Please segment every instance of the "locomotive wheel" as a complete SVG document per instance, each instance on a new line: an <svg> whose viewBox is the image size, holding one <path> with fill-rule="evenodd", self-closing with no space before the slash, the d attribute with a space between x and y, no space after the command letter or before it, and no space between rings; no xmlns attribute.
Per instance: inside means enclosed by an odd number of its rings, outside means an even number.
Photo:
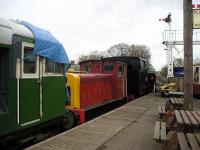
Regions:
<svg viewBox="0 0 200 150"><path fill-rule="evenodd" d="M63 123L63 127L65 130L70 129L73 127L74 127L74 126L76 122L76 118L73 112L69 111L67 111L64 117Z"/></svg>

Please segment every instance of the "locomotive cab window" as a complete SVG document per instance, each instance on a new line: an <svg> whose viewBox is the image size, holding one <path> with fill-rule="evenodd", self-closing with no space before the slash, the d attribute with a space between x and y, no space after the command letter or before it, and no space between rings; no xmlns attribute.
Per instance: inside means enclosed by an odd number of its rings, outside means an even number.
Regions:
<svg viewBox="0 0 200 150"><path fill-rule="evenodd" d="M112 64L108 64L110 65L105 65L104 67L104 71L111 72L114 70L114 65Z"/></svg>
<svg viewBox="0 0 200 150"><path fill-rule="evenodd" d="M22 43L22 78L38 78L39 62L39 56L38 56L34 54L33 53L34 45L30 43Z"/></svg>
<svg viewBox="0 0 200 150"><path fill-rule="evenodd" d="M145 62L142 60L140 60L140 70L143 71L145 70Z"/></svg>
<svg viewBox="0 0 200 150"><path fill-rule="evenodd" d="M83 71L90 72L91 72L91 67L89 66L83 66Z"/></svg>
<svg viewBox="0 0 200 150"><path fill-rule="evenodd" d="M124 66L120 65L119 67L118 65L118 76L122 76L124 73Z"/></svg>
<svg viewBox="0 0 200 150"><path fill-rule="evenodd" d="M61 74L63 73L63 65L52 61L48 59L45 59L45 73L48 73Z"/></svg>

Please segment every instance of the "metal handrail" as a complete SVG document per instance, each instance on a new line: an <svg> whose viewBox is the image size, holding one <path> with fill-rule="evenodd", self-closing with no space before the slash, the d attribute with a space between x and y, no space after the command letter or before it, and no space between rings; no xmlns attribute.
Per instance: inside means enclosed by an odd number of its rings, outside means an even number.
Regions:
<svg viewBox="0 0 200 150"><path fill-rule="evenodd" d="M169 41L167 42L174 41L183 41L183 30L164 30L163 34L162 32L163 36L163 41ZM200 41L200 31L194 30L193 31L193 41ZM168 40L169 38L170 40L170 41Z"/></svg>

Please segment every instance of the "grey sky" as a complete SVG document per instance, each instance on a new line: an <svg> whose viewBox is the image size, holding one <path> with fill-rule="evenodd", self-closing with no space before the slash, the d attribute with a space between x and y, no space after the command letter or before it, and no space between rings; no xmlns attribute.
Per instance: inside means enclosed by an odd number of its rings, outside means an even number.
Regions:
<svg viewBox="0 0 200 150"><path fill-rule="evenodd" d="M105 51L111 46L122 42L129 44L144 44L150 47L152 55L152 63L156 69L159 69L166 64L166 54L164 50L164 46L161 44L162 40L162 31L166 28L166 24L163 22L159 22L158 19L166 17L170 11L172 14L173 28L176 29L182 30L182 0L0 0L1 4L0 17L24 20L42 28L49 30L62 42L68 54L70 59L77 59L80 54L87 53L94 50ZM193 1L193 3L200 3L199 0Z"/></svg>

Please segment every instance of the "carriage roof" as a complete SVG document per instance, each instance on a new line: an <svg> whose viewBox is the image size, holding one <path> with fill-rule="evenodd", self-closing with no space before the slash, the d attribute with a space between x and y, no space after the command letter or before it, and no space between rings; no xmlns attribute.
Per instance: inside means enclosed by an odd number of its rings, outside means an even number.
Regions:
<svg viewBox="0 0 200 150"><path fill-rule="evenodd" d="M14 35L18 35L30 38L34 38L34 36L30 29L29 29L25 26L20 23L20 22L16 20L6 19L0 18L0 43L2 44L11 45L12 43L12 36Z"/></svg>

